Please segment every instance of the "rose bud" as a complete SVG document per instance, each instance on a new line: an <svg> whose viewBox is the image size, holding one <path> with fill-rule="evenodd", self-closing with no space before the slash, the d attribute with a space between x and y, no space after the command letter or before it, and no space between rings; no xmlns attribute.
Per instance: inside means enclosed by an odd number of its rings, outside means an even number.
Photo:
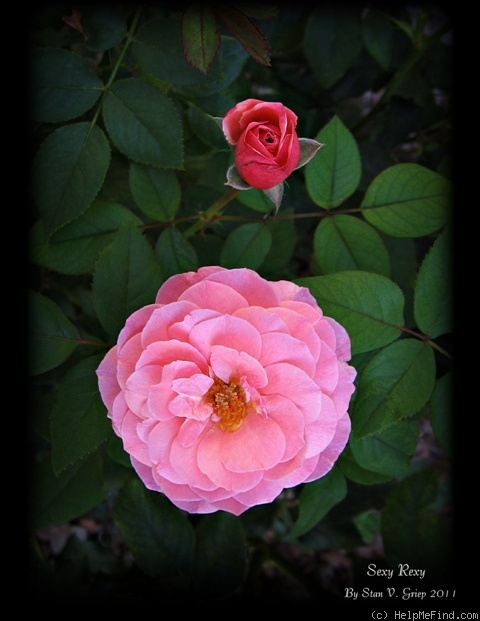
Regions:
<svg viewBox="0 0 480 621"><path fill-rule="evenodd" d="M270 189L284 181L297 167L300 157L300 145L296 130L297 116L280 102L267 102L255 99L248 99L239 103L226 114L222 123L222 129L227 140L230 144L235 146L234 162L239 175L251 187L262 190Z"/></svg>

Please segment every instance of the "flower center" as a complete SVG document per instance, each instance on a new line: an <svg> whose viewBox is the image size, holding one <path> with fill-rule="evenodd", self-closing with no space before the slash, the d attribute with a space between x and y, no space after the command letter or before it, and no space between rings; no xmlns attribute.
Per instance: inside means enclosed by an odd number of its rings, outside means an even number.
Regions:
<svg viewBox="0 0 480 621"><path fill-rule="evenodd" d="M278 136L274 132L267 130L261 129L259 133L259 138L267 150L272 152L276 150L278 141Z"/></svg>
<svg viewBox="0 0 480 621"><path fill-rule="evenodd" d="M206 394L206 398L213 408L213 420L218 423L219 428L223 431L235 431L240 427L248 411L248 406L244 389L233 380L227 383L215 376L214 383Z"/></svg>

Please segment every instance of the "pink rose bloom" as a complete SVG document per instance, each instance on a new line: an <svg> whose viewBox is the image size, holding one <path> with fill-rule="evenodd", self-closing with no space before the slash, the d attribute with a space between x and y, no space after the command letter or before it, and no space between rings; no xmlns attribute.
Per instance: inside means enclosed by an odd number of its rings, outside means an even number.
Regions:
<svg viewBox="0 0 480 621"><path fill-rule="evenodd" d="M289 109L279 102L266 102L255 99L247 99L230 110L223 119L222 128L226 138L229 143L236 146L234 160L238 172L245 182L255 188L262 190L269 189L281 183L294 171L298 164L300 156L300 145L296 130L297 116Z"/></svg>
<svg viewBox="0 0 480 621"><path fill-rule="evenodd" d="M101 395L116 433L121 439L135 469L147 488L164 493L177 507L191 513L207 513L222 510L238 515L250 507L273 501L284 489L315 480L329 472L349 439L350 421L347 411L357 372L346 363L350 358L350 340L345 330L334 320L325 316L308 290L286 281L268 282L252 270L203 267L197 271L173 276L162 285L154 303L133 313L120 333L116 345L106 354L97 371Z"/></svg>

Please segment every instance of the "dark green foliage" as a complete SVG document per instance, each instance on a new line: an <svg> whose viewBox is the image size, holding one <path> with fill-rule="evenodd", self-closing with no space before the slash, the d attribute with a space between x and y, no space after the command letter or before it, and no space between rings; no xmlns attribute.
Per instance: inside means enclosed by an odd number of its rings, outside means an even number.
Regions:
<svg viewBox="0 0 480 621"><path fill-rule="evenodd" d="M37 10L30 25L29 89L32 147L28 350L32 417L31 530L44 557L55 556L51 571L41 574L36 588L56 595L56 585L68 584L76 594L106 595L134 602L156 599L156 614L163 615L162 600L194 597L204 603L268 595L275 587L276 599L333 597L342 604L345 586L368 580L360 549L365 545L378 567L417 566L438 578L437 588L449 588L442 578L449 562L450 458L453 453L452 269L451 150L451 24L440 8L421 4L407 8L367 3L286 6L236 4L87 5L67 15L57 4ZM95 370L133 311L153 302L159 287L169 276L213 264L254 269L270 280L289 280L309 288L325 314L339 321L350 333L357 386L349 410L353 427L348 444L334 468L323 478L282 493L272 504L251 508L239 518L226 513L190 516L174 507L165 496L147 490L134 474L120 440L114 435L98 390ZM282 102L298 115L298 136L324 143L313 159L286 179L281 198L251 189L227 197L226 175L234 157L218 122L233 105L247 97ZM102 523L111 540L79 540L73 533L63 551L53 553L45 543L45 528L76 527ZM307 569L318 560L324 568L337 553L348 560L348 580Z"/></svg>

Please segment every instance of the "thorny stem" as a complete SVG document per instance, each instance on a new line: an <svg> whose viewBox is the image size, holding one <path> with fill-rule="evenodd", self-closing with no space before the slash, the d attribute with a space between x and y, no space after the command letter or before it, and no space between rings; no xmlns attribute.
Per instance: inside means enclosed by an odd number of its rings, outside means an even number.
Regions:
<svg viewBox="0 0 480 621"><path fill-rule="evenodd" d="M199 215L199 220L183 233L186 238L190 237L200 230L216 216L226 204L232 200L239 192L240 190L233 188L212 205L203 213Z"/></svg>
<svg viewBox="0 0 480 621"><path fill-rule="evenodd" d="M453 361L453 356L447 351L429 338L429 336L416 332L415 331L405 327L399 327L403 332L411 335L418 339L423 341L429 345L447 358L448 360Z"/></svg>
<svg viewBox="0 0 480 621"><path fill-rule="evenodd" d="M130 45L137 27L141 12L141 8L139 8L134 15L132 23L127 35L126 41L114 67L108 81L103 90L104 91L99 105L91 122L91 129L95 125L98 119L102 106L105 97L109 91L118 73L123 62L123 60Z"/></svg>

